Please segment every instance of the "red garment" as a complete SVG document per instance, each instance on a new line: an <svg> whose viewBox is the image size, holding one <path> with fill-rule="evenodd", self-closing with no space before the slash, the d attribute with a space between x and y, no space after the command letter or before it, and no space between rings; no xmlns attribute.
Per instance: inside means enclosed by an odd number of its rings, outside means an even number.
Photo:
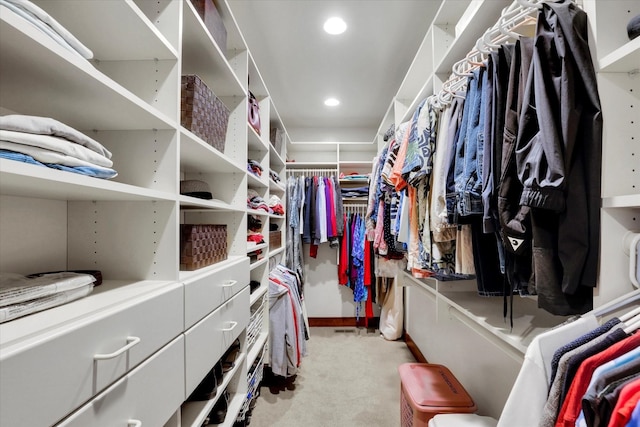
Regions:
<svg viewBox="0 0 640 427"><path fill-rule="evenodd" d="M317 258L318 249L318 245L312 244L310 244L310 252L309 254L311 258Z"/></svg>
<svg viewBox="0 0 640 427"><path fill-rule="evenodd" d="M640 399L640 379L636 379L622 388L619 395L616 405L613 410L609 422L608 427L625 427L629 421L634 410Z"/></svg>
<svg viewBox="0 0 640 427"><path fill-rule="evenodd" d="M584 360L580 365L572 381L555 424L556 427L574 427L577 419L582 408L582 398L586 392L593 373L597 367L614 359L639 346L640 346L640 334L636 333L616 343L607 349L600 352Z"/></svg>

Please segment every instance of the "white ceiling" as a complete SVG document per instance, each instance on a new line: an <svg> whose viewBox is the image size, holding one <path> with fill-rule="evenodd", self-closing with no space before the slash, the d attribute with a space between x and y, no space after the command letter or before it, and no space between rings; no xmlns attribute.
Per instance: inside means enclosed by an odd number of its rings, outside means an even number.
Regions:
<svg viewBox="0 0 640 427"><path fill-rule="evenodd" d="M442 0L228 0L229 4L277 110L293 142L373 142L376 133L421 43ZM347 31L340 35L329 35L322 30L324 21L331 16L341 16L348 25ZM342 104L332 109L322 103L329 95L338 98Z"/></svg>

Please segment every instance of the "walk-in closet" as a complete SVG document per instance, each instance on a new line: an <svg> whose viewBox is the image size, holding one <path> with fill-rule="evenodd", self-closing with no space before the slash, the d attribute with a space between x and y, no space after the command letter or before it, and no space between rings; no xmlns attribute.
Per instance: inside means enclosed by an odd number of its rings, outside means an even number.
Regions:
<svg viewBox="0 0 640 427"><path fill-rule="evenodd" d="M249 427L445 427L640 426L640 125L640 0L0 0L0 426Z"/></svg>

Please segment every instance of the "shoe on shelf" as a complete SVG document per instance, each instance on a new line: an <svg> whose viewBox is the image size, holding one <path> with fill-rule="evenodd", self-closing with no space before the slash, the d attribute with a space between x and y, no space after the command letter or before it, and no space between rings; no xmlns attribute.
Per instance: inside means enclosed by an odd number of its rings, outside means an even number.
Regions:
<svg viewBox="0 0 640 427"><path fill-rule="evenodd" d="M233 369L236 360L239 354L240 350L240 342L237 338L234 343L230 347L222 357L222 367L224 373L228 372Z"/></svg>
<svg viewBox="0 0 640 427"><path fill-rule="evenodd" d="M217 377L215 372L215 368L212 368L207 374L204 379L200 382L196 388L187 399L187 401L204 401L212 399L216 396L217 392L217 387L220 382Z"/></svg>
<svg viewBox="0 0 640 427"><path fill-rule="evenodd" d="M220 398L216 403L210 412L208 416L209 420L209 425L213 425L222 424L226 417L229 401L229 393L225 390Z"/></svg>

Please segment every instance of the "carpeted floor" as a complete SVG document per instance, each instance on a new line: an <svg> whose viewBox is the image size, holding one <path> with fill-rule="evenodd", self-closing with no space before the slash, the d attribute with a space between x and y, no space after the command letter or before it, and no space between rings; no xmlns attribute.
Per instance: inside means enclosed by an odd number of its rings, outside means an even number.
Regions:
<svg viewBox="0 0 640 427"><path fill-rule="evenodd" d="M311 338L308 342L308 356L303 359L302 365L294 381L279 384L266 380L271 386L264 385L250 419L250 427L396 427L400 425L400 383L397 367L404 362L416 362L403 341L387 341L376 331L359 328L324 328L313 327L310 332Z"/></svg>

